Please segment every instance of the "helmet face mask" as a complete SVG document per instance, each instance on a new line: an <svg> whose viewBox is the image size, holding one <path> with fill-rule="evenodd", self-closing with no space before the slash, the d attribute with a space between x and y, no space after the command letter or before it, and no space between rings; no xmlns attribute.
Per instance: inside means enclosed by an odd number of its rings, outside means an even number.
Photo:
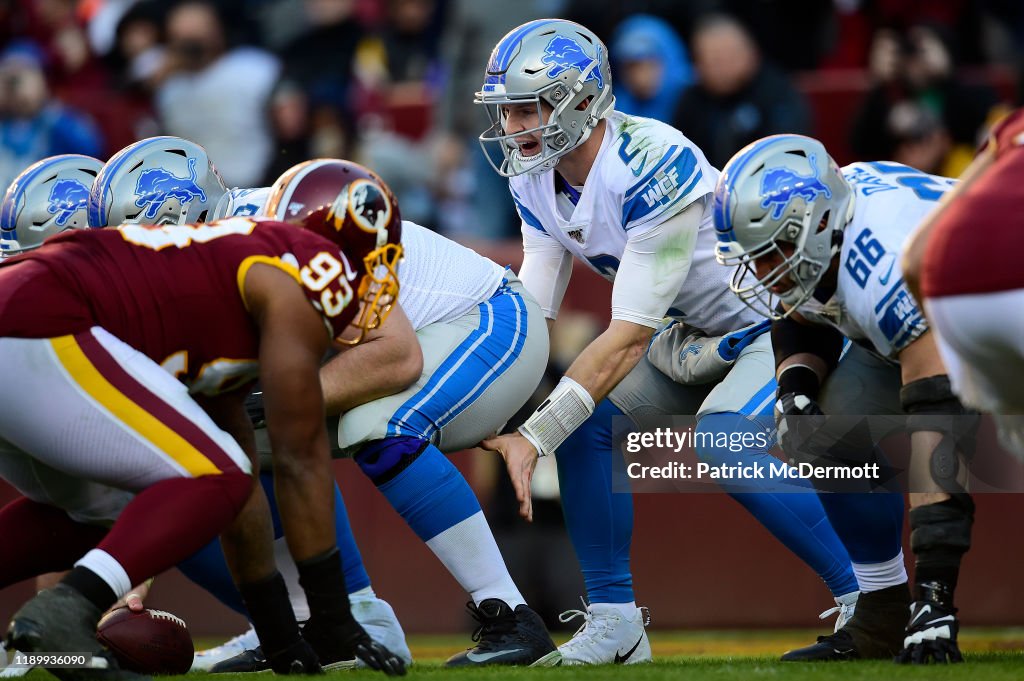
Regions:
<svg viewBox="0 0 1024 681"><path fill-rule="evenodd" d="M0 258L37 248L48 237L66 230L88 228L87 209L89 190L103 163L97 159L83 155L68 154L43 159L23 171L10 185L0 207Z"/></svg>
<svg viewBox="0 0 1024 681"><path fill-rule="evenodd" d="M318 159L298 164L284 173L273 186L266 204L266 216L314 231L337 244L355 270L352 278L359 277L355 289L360 308L350 325L357 330L356 336L335 339L342 344L353 345L362 341L368 332L379 327L388 316L399 294L398 265L403 255L401 243L401 218L396 198L380 177L359 164L337 159Z"/></svg>
<svg viewBox="0 0 1024 681"><path fill-rule="evenodd" d="M89 199L89 224L94 227L104 227L127 223L154 225L176 225L202 223L212 219L214 209L228 189L202 146L182 138L166 136L146 139L124 148L109 160L93 184Z"/></svg>
<svg viewBox="0 0 1024 681"><path fill-rule="evenodd" d="M614 106L607 50L597 36L584 27L569 21L547 19L530 22L511 31L495 47L486 70L485 82L475 98L475 103L484 105L491 125L479 138L486 157L497 172L506 177L548 170L557 164L558 159L584 143L598 123ZM532 105L536 107L537 125L527 130L506 131L503 113L504 106ZM514 138L539 135L539 149L537 155L523 156ZM494 145L499 146L503 159L499 165L489 151ZM545 107L550 107L550 113L545 116Z"/></svg>
<svg viewBox="0 0 1024 681"><path fill-rule="evenodd" d="M724 168L714 195L714 216L717 238L716 258L720 264L736 268L729 287L749 308L772 319L784 318L811 299L841 245L841 234L852 214L853 192L820 142L800 135L776 135L753 143L735 155ZM757 273L758 261L762 261L762 274ZM785 290L771 290L789 283ZM787 309L778 310L779 302ZM765 272L765 262L772 266Z"/></svg>

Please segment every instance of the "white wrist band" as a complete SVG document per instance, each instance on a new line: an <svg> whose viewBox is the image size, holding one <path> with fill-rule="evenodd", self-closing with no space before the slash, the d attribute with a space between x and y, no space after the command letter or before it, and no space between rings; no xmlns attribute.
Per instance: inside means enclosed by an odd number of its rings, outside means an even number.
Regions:
<svg viewBox="0 0 1024 681"><path fill-rule="evenodd" d="M563 377L557 386L547 398L519 429L520 433L535 446L540 456L554 453L564 440L590 417L595 408L595 402L587 390L569 377Z"/></svg>

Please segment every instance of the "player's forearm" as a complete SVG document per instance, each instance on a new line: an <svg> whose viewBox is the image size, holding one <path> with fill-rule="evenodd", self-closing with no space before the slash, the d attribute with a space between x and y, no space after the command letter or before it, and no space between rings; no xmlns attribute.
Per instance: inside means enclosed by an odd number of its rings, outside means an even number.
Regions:
<svg viewBox="0 0 1024 681"><path fill-rule="evenodd" d="M585 348L564 374L578 383L590 393L595 403L605 398L611 391L640 361L653 334L654 329L629 322L613 320L606 331Z"/></svg>
<svg viewBox="0 0 1024 681"><path fill-rule="evenodd" d="M333 507L334 501L333 472L325 435L323 441L315 447L316 455L308 456L278 456L278 449L274 451L274 473L275 493L282 524L290 553L296 562L319 556L331 550L336 544Z"/></svg>
<svg viewBox="0 0 1024 681"><path fill-rule="evenodd" d="M367 341L336 356L321 369L321 383L324 395L326 414L331 415L340 414L358 406L405 390L417 380L422 372L423 360L419 345L415 343L412 349L383 340L377 341Z"/></svg>

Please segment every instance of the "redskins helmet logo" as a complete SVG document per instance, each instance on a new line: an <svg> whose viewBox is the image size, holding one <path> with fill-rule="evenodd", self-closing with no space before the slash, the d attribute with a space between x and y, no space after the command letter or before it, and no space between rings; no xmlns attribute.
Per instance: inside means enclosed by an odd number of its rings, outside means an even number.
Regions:
<svg viewBox="0 0 1024 681"><path fill-rule="evenodd" d="M378 239L387 237L385 228L391 219L392 211L391 202L378 184L368 179L360 178L350 183L345 190L340 193L331 209L329 216L337 230L341 230L347 213L355 225L366 232L377 235Z"/></svg>

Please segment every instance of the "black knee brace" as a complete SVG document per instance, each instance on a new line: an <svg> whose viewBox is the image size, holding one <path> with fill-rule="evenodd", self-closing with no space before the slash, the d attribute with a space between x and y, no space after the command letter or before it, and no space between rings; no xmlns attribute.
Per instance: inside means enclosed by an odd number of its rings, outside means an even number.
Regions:
<svg viewBox="0 0 1024 681"><path fill-rule="evenodd" d="M942 439L931 453L929 461L932 478L942 491L952 494L966 494L966 490L956 480L959 470L961 455L968 463L973 456L976 442L975 437L981 420L978 412L965 408L952 391L948 376L940 375L914 381L902 387L900 394L903 409L908 414L907 429L910 433L922 431L935 432L942 435Z"/></svg>

